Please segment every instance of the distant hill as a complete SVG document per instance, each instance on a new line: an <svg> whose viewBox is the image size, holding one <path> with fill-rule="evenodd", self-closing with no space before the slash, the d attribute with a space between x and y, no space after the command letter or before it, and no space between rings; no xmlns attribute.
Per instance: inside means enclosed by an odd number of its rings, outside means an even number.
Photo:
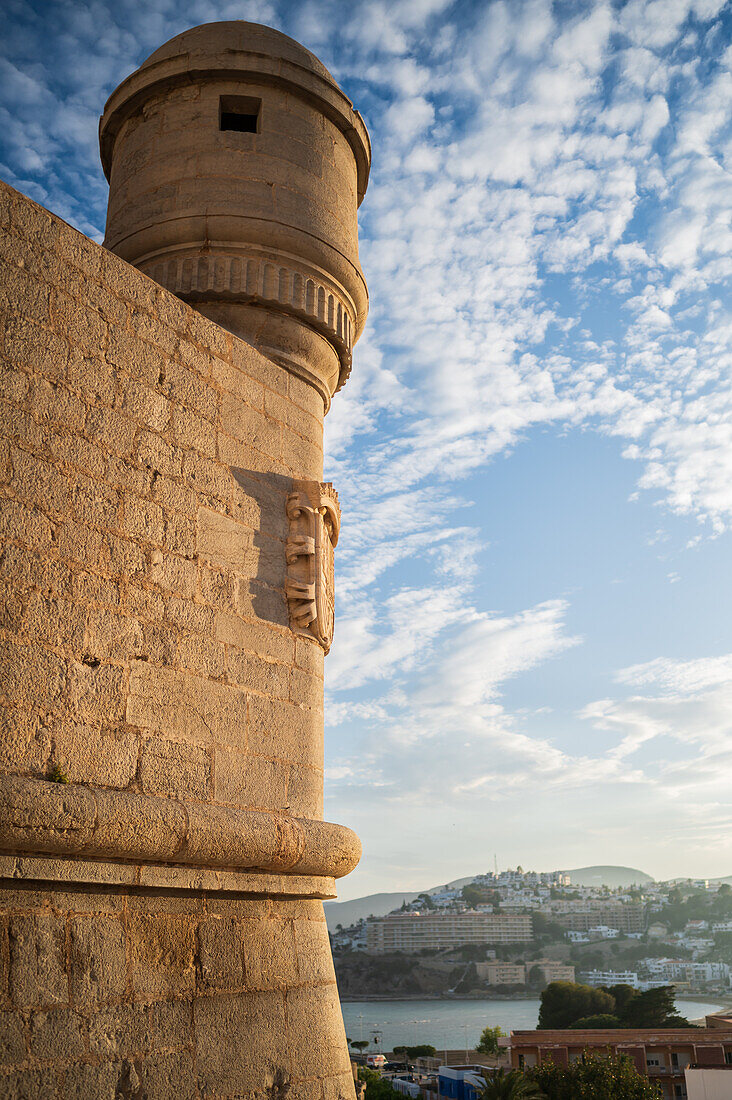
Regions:
<svg viewBox="0 0 732 1100"><path fill-rule="evenodd" d="M405 891L392 893L379 893L344 902L325 902L324 906L327 924L329 929L333 931L338 923L346 927L370 916L380 917L400 907L405 901L409 903L418 897L418 893Z"/></svg>
<svg viewBox="0 0 732 1100"><path fill-rule="evenodd" d="M575 869L566 869L565 873L569 874L573 884L585 886L600 886L605 885L612 888L627 887L636 884L642 884L654 881L653 877L637 869L618 866L591 866Z"/></svg>
<svg viewBox="0 0 732 1100"><path fill-rule="evenodd" d="M420 893L432 893L442 889L441 884L424 891L406 891L379 893L344 902L326 902L324 906L328 928L332 930L340 923L345 927L370 916L380 917L398 908L405 902L409 903L417 898ZM567 870L572 882L579 885L598 886L605 885L614 888L649 882L653 881L652 877L637 869L612 866L596 866ZM475 876L469 876L451 881L447 885L454 889L472 882Z"/></svg>

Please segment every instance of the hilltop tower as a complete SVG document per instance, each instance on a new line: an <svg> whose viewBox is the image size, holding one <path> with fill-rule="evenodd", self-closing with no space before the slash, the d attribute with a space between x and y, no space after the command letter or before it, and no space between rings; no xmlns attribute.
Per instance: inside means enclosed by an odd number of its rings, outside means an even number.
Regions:
<svg viewBox="0 0 732 1100"><path fill-rule="evenodd" d="M333 565L340 524L338 494L322 478L322 422L333 395L349 376L352 348L366 321L367 293L358 258L357 210L367 185L371 149L363 121L323 65L298 43L267 27L233 21L193 28L162 46L111 95L100 122L100 154L111 187L104 249L17 193L0 184L1 352L10 412L0 423L0 579L7 593L0 630L4 674L0 692L0 954L6 1050L0 1077L1 1094L63 1098L351 1100L354 1092L322 905L359 859L360 843L348 828L323 821L323 665L334 631Z"/></svg>

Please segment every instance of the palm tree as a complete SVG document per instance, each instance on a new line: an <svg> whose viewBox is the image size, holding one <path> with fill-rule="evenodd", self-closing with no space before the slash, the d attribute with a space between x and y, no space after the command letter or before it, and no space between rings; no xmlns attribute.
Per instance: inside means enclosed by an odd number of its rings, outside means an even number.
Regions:
<svg viewBox="0 0 732 1100"><path fill-rule="evenodd" d="M535 1081L528 1080L520 1070L512 1070L507 1073L501 1068L491 1076L479 1094L481 1100L546 1100L544 1095Z"/></svg>

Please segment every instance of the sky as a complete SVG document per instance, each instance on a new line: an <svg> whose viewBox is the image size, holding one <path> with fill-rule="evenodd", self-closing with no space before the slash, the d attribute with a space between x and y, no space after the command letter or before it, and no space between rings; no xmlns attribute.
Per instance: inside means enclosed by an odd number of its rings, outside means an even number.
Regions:
<svg viewBox="0 0 732 1100"><path fill-rule="evenodd" d="M658 878L732 873L732 319L729 293L732 190L732 6L713 0L552 3L547 0L359 0L243 0L5 0L6 31L0 50L0 176L97 240L103 235L107 188L98 160L97 119L108 93L162 42L199 22L238 18L271 24L320 56L365 118L374 150L371 182L360 213L361 257L372 300L369 321L355 352L353 375L326 418L326 477L334 481L345 512L337 559L337 625L326 674L326 817L354 827L365 846L361 865L338 889L343 900L382 890L420 889L494 867L554 868L596 864L632 865Z"/></svg>

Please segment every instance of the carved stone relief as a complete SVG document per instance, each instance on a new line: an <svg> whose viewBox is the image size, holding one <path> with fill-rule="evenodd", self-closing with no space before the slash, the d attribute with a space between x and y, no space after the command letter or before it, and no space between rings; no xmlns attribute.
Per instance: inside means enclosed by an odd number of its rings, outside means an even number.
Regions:
<svg viewBox="0 0 732 1100"><path fill-rule="evenodd" d="M332 643L335 614L334 591L334 549L338 541L340 525L340 508L337 495L331 483L297 481L293 490L287 496L287 510L289 529L286 547L287 574L286 588L291 628L299 633L308 634L317 640L327 654Z"/></svg>

